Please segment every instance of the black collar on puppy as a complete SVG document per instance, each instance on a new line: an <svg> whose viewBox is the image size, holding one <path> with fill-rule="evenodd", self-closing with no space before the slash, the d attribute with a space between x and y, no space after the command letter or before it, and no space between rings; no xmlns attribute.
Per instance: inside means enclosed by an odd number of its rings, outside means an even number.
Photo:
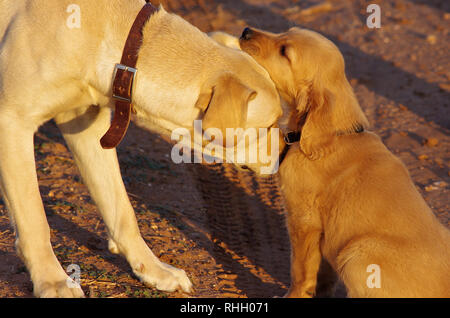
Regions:
<svg viewBox="0 0 450 318"><path fill-rule="evenodd" d="M301 140L301 132L299 131L290 131L292 132L288 132L284 137L284 140L286 144L282 152L279 157L279 165L281 165L285 158L291 146Z"/></svg>
<svg viewBox="0 0 450 318"><path fill-rule="evenodd" d="M291 145L295 143L300 141L301 139L301 132L299 131L291 131L286 134L284 138L285 143L290 146Z"/></svg>
<svg viewBox="0 0 450 318"><path fill-rule="evenodd" d="M301 131L291 131L284 135L285 146L279 157L279 165L280 167L282 163L286 157L288 152L293 144L300 142L301 138ZM359 134L364 132L365 130L363 126L359 124L354 128L353 134L354 133ZM347 133L338 132L337 135L338 136L346 135Z"/></svg>

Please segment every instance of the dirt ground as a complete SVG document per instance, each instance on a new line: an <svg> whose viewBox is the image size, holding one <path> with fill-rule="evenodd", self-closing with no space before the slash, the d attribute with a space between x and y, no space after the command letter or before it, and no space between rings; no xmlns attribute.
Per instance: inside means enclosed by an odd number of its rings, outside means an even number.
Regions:
<svg viewBox="0 0 450 318"><path fill-rule="evenodd" d="M387 146L406 164L417 187L442 223L450 227L449 197L450 163L449 145L450 60L449 56L450 2L443 0L395 0L378 1L346 0L218 0L161 0L167 9L181 15L203 31L223 30L238 36L246 25L278 32L296 25L316 30L333 40L342 51L346 59L348 76L374 131L380 135ZM186 270L196 289L190 297L264 297L283 296L289 284L289 244L284 223L282 199L276 191L276 177L256 184L251 175L238 172L229 166L174 165L170 159L171 145L160 137L142 130L133 125L118 151L124 180L135 210L143 236L151 248L163 261ZM51 121L39 130L34 139L40 188L51 230L54 250L63 267L77 263L81 269L82 287L88 297L188 297L180 293L162 293L144 286L136 280L125 260L108 252L105 227L56 126ZM4 205L0 198L0 297L32 297L32 285L25 268L14 252L14 237ZM368 29L365 23L367 16L366 9L369 3L379 3L382 10L382 29Z"/></svg>

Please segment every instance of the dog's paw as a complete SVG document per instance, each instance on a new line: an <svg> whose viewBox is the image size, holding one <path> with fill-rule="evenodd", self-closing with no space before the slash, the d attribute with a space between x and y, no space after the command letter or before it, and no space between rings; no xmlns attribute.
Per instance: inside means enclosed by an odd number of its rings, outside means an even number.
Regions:
<svg viewBox="0 0 450 318"><path fill-rule="evenodd" d="M120 254L125 256L129 262L134 274L139 278L142 283L149 287L153 287L159 290L169 292L180 290L186 293L190 293L192 289L192 284L184 270L178 269L167 264L161 262L153 253L142 238L139 238L135 241L128 240L126 243L118 244L117 241L110 239L109 244L109 248L111 252Z"/></svg>
<svg viewBox="0 0 450 318"><path fill-rule="evenodd" d="M313 298L314 296L314 292L311 291L294 289L290 289L284 296L283 298Z"/></svg>
<svg viewBox="0 0 450 318"><path fill-rule="evenodd" d="M34 296L41 298L84 298L84 293L81 288L81 287L68 277L66 275L66 278L62 278L58 280L52 281L45 281L39 282L34 284Z"/></svg>
<svg viewBox="0 0 450 318"><path fill-rule="evenodd" d="M158 262L153 268L146 268L142 263L138 267L132 270L138 278L147 286L154 287L159 290L169 292L173 292L177 290L181 290L186 293L190 293L192 290L192 284L186 274L184 270L178 269L162 262Z"/></svg>

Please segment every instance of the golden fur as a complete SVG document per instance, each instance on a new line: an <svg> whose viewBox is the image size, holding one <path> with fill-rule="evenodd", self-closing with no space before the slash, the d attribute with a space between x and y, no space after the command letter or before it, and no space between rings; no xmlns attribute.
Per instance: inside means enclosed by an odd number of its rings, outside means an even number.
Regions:
<svg viewBox="0 0 450 318"><path fill-rule="evenodd" d="M300 143L292 147L280 168L281 181L289 212L288 225L292 248L291 285L286 297L311 297L317 292L332 293L334 282L332 268L344 283L350 297L450 297L450 231L439 222L416 189L404 164L389 151L375 134L364 130L368 123L346 78L343 56L332 42L317 33L307 30L294 28L285 33L276 34L250 29L240 40L241 48L249 54L268 71L281 96L297 115L291 116L289 123L290 129L301 129L302 137ZM379 266L381 286L373 288L369 283L372 264ZM321 283L321 277L326 277L327 281Z"/></svg>

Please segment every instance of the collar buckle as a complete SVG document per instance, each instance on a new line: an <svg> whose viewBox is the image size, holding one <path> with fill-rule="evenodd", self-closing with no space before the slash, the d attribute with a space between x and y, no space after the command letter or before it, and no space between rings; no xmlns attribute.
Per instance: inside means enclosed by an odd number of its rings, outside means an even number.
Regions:
<svg viewBox="0 0 450 318"><path fill-rule="evenodd" d="M117 84L116 83L118 75L122 80L124 76L125 78L125 74L120 75L118 74L120 71L124 73L131 73L131 78L127 79L126 83L119 83L122 84L126 84L124 88L122 85L114 85L113 89L113 93L112 98L127 102L131 104L137 71L137 69L121 64L116 64L113 77L115 79L113 84Z"/></svg>
<svg viewBox="0 0 450 318"><path fill-rule="evenodd" d="M284 140L287 145L292 145L301 140L301 132L299 131L291 131L284 135Z"/></svg>

